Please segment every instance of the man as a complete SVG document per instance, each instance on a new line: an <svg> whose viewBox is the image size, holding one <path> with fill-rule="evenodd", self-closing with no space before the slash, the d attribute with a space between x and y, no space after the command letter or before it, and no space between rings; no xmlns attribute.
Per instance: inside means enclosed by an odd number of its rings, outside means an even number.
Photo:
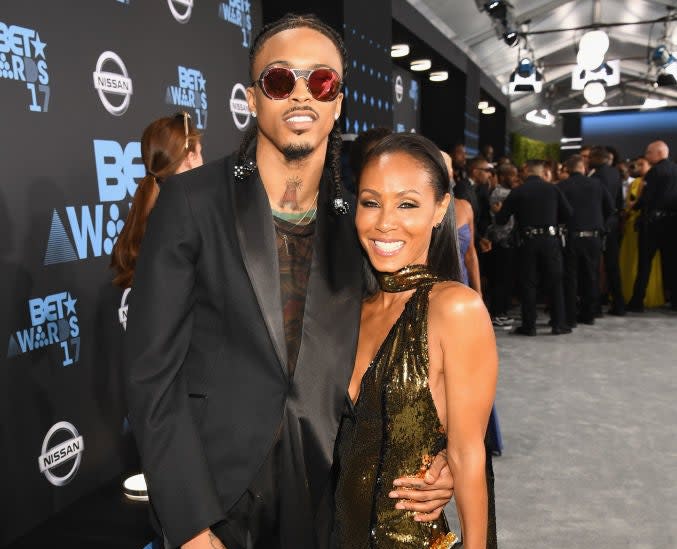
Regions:
<svg viewBox="0 0 677 549"><path fill-rule="evenodd" d="M461 143L456 143L453 148L451 156L454 168L454 178L456 185L468 178L468 174L466 170L466 151L465 146Z"/></svg>
<svg viewBox="0 0 677 549"><path fill-rule="evenodd" d="M567 223L568 237L564 252L564 290L566 321L569 327L575 327L578 322L593 325L599 293L599 271L602 248L602 238L606 220L615 210L610 194L598 179L589 178L584 175L584 161L580 155L572 155L566 162L566 169L571 176L557 185L573 208L573 213ZM581 284L580 312L577 314L578 280Z"/></svg>
<svg viewBox="0 0 677 549"><path fill-rule="evenodd" d="M628 305L628 309L635 312L642 312L644 299L652 262L655 252L660 249L666 289L670 291L671 308L677 311L677 247L675 238L677 234L677 166L669 160L669 148L664 141L654 141L647 146L645 157L652 166L645 177L646 183L643 191L633 207L641 212L638 222L638 245L639 249L638 270L631 299Z"/></svg>
<svg viewBox="0 0 677 549"><path fill-rule="evenodd" d="M550 295L552 335L571 334L571 329L565 324L562 289L562 258L560 244L557 234L557 225L567 221L572 212L571 206L556 186L548 183L542 179L545 162L541 160L528 160L526 167L527 177L523 184L511 192L496 215L496 223L505 225L513 214L522 242L519 255L522 290L522 324L512 332L518 335L536 336L536 303L540 266Z"/></svg>
<svg viewBox="0 0 677 549"><path fill-rule="evenodd" d="M347 58L339 34L314 17L289 15L265 27L251 45L250 68L253 84L246 90L249 108L259 125L244 139L239 155L219 160L165 182L149 221L135 275L134 296L129 306L126 347L127 389L131 421L138 443L152 506L167 547L249 549L289 549L327 547L332 508L330 471L336 434L345 404L357 339L361 300L360 251L341 191L339 118L342 96L339 89ZM398 502L406 508L437 512L439 492L424 492L406 491L407 500L433 498L433 503ZM397 500L405 497L397 487L392 494Z"/></svg>
<svg viewBox="0 0 677 549"><path fill-rule="evenodd" d="M515 234L514 217L510 217L507 223L503 225L496 224L495 217L512 190L519 185L518 175L516 167L510 164L502 164L497 167L498 184L489 197L492 220L487 232L489 239L492 243L491 257L492 265L491 274L489 278L490 308L493 325L500 327L506 327L512 325L512 319L507 315L510 308L514 278L515 256Z"/></svg>
<svg viewBox="0 0 677 549"><path fill-rule="evenodd" d="M606 148L599 146L590 148L590 156L589 165L591 169L588 175L600 181L611 195L614 207L614 213L608 217L605 228L606 232L604 243L604 266L611 303L608 314L619 316L625 315L625 304L622 292L619 259L621 234L620 221L620 213L624 207L622 192L622 184L619 171L615 168L609 165L612 157L610 152Z"/></svg>
<svg viewBox="0 0 677 549"><path fill-rule="evenodd" d="M591 148L593 148L589 145L583 145L580 149L579 154L583 159L585 171L584 174L589 174L590 168L589 164Z"/></svg>

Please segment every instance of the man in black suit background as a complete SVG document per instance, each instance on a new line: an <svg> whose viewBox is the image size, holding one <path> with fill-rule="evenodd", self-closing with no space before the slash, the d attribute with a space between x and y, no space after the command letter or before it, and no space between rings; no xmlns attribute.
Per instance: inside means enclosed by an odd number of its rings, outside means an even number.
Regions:
<svg viewBox="0 0 677 549"><path fill-rule="evenodd" d="M346 53L338 33L314 17L289 15L263 28L253 43L250 55L251 86L247 90L249 109L259 123L246 135L239 153L165 181L150 217L135 272L134 294L129 305L125 352L127 391L131 422L138 444L152 509L167 547L249 549L310 549L327 547L331 513L331 468L335 438L345 405L359 326L362 285L360 269L361 256L352 218L341 192L340 163L341 137L338 122L342 97L339 86L346 67ZM424 491L394 492L397 499L407 498L405 509L437 512L449 499L451 476L442 474L443 484ZM422 486L421 480L409 479L408 483Z"/></svg>
<svg viewBox="0 0 677 549"><path fill-rule="evenodd" d="M588 175L599 180L604 185L611 196L614 207L614 213L608 217L606 224L606 234L604 242L604 264L607 281L607 285L611 300L611 305L607 313L614 315L621 316L625 315L625 304L622 291L619 261L621 232L620 221L620 214L624 207L620 172L609 164L611 160L611 154L606 148L599 146L593 146L590 151L589 165L591 169Z"/></svg>
<svg viewBox="0 0 677 549"><path fill-rule="evenodd" d="M584 175L585 166L583 158L579 155L573 155L567 159L565 164L570 177L557 185L573 208L573 212L567 223L567 241L564 250L564 290L566 321L569 327L575 327L579 321L585 324L594 324L594 315L599 297L599 272L602 247L602 239L606 219L615 211L610 194L598 179L589 178ZM580 311L577 311L578 283L580 279Z"/></svg>
<svg viewBox="0 0 677 549"><path fill-rule="evenodd" d="M652 166L645 178L645 188L633 208L642 211L638 221L638 242L639 254L637 275L628 309L635 312L643 312L643 304L649 277L652 260L657 250L661 252L666 290L670 291L671 308L677 311L677 166L669 160L669 148L664 141L654 141L647 146L645 157Z"/></svg>

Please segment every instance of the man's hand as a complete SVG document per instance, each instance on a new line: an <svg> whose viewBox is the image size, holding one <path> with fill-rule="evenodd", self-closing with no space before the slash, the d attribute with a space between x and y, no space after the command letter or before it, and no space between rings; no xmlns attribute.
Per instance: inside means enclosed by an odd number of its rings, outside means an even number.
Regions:
<svg viewBox="0 0 677 549"><path fill-rule="evenodd" d="M446 457L446 450L442 450L435 458L423 478L413 477L400 477L394 481L394 488L389 494L389 498L401 500L394 506L398 509L404 509L416 512L414 519L421 522L435 520L440 516L444 507L451 499L453 495L453 480Z"/></svg>
<svg viewBox="0 0 677 549"><path fill-rule="evenodd" d="M210 529L206 529L190 540L182 545L182 549L226 549L225 545L221 541Z"/></svg>
<svg viewBox="0 0 677 549"><path fill-rule="evenodd" d="M492 247L492 243L489 239L485 238L480 238L479 243L479 247L481 252L484 253L491 251Z"/></svg>
<svg viewBox="0 0 677 549"><path fill-rule="evenodd" d="M490 206L492 212L497 213L501 210L503 203L501 202L496 202Z"/></svg>

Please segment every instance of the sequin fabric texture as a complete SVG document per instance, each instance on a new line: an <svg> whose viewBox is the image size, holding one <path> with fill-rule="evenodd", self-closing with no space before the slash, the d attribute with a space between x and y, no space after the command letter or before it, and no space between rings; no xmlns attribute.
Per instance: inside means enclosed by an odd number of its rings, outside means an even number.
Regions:
<svg viewBox="0 0 677 549"><path fill-rule="evenodd" d="M381 288L389 293L417 288L407 302L401 315L391 329L363 377L357 401L343 420L338 441L339 472L336 496L336 538L340 549L386 548L391 549L450 548L456 540L456 535L450 533L444 516L433 522L415 522L413 512L395 509L395 501L388 497L394 479L403 476L422 476L436 454L446 446L446 436L439 420L428 385L429 366L427 340L428 296L432 285L439 280L423 266L412 266L380 279Z"/></svg>

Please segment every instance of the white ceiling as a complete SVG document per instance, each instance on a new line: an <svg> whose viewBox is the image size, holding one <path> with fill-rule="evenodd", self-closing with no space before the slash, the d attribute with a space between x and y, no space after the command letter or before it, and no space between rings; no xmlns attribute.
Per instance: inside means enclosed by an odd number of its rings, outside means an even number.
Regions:
<svg viewBox="0 0 677 549"><path fill-rule="evenodd" d="M485 2L472 0L406 0L451 40L462 49L500 86L507 83L517 64L519 51L517 46L511 48L496 34L489 15L477 7ZM577 27L594 24L627 23L657 19L669 14L668 8L677 8L677 0L511 0L511 17L516 23L531 22L515 29L528 32ZM663 23L604 28L611 41L605 60L621 59L621 85L607 89L607 105L612 106L641 104L647 96L668 100L670 106L677 106L677 86L653 88L650 83L655 80L656 70L647 63L649 55L666 33ZM547 107L552 111L567 108L581 108L585 103L581 92L571 91L571 74L576 64L577 43L585 31L579 30L528 36L527 43L534 55L534 60L542 72L546 82L541 94L510 95L512 117L519 118L534 108ZM672 21L668 29L668 38L673 48L677 48L677 21Z"/></svg>

